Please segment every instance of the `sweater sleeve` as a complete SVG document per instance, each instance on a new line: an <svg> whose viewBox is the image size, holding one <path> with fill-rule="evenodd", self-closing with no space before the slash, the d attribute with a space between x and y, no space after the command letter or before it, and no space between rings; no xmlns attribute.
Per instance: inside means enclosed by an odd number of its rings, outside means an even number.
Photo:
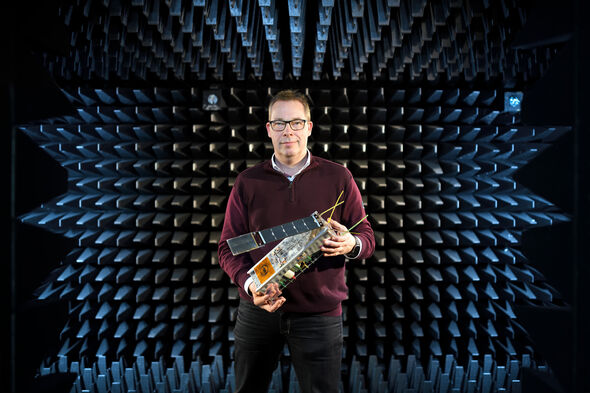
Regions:
<svg viewBox="0 0 590 393"><path fill-rule="evenodd" d="M345 225L349 228L361 220L366 215L361 195L357 185L351 174L346 191L344 207L342 216L343 218L343 225ZM375 248L375 239L373 230L367 218L352 230L362 243L361 252L355 259L365 259L370 257L373 255Z"/></svg>
<svg viewBox="0 0 590 393"><path fill-rule="evenodd" d="M245 233L249 232L247 209L241 199L239 191L239 182L237 179L229 197L225 214L223 227L218 247L219 265L226 272L233 282L241 288L244 288L244 284L249 276L247 272L252 266L252 262L249 253L246 253L234 256L231 252L227 240Z"/></svg>

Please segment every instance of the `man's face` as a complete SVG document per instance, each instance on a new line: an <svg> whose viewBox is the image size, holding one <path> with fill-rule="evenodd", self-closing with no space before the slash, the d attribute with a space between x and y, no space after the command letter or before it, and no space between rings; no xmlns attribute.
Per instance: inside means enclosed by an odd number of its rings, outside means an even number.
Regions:
<svg viewBox="0 0 590 393"><path fill-rule="evenodd" d="M291 101L276 101L271 108L270 121L266 123L267 132L272 141L275 154L277 159L282 163L288 165L294 165L305 157L307 150L307 140L311 132L313 124L307 117L305 111L304 106L300 101L293 100ZM275 131L271 126L271 122L276 121L282 121L287 122L298 119L306 122L301 130L293 130L291 125L287 123L282 131Z"/></svg>

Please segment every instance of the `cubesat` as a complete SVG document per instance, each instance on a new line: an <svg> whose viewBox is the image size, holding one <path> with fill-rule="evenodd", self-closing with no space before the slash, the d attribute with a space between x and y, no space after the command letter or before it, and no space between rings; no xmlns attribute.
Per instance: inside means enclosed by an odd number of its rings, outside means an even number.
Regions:
<svg viewBox="0 0 590 393"><path fill-rule="evenodd" d="M324 240L337 235L328 222L321 217L316 211L309 216L290 222L270 228L241 235L227 240L228 244L233 255L238 255L258 248L270 242L281 240L277 245L254 265L248 272L256 286L256 291L264 293L270 283L277 283L280 289L284 288L295 280L297 276L309 268L322 254L321 248Z"/></svg>

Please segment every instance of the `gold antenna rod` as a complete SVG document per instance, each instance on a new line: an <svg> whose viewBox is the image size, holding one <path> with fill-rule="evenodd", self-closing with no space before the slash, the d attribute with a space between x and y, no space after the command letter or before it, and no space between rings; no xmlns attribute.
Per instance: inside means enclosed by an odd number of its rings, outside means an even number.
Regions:
<svg viewBox="0 0 590 393"><path fill-rule="evenodd" d="M335 208L338 204L339 200L340 202L340 197L342 196L343 192L343 190L342 190L338 197L335 205L334 208L331 213L330 216L327 221L329 223L331 220L331 218L335 210Z"/></svg>
<svg viewBox="0 0 590 393"><path fill-rule="evenodd" d="M331 210L336 208L338 206L344 203L344 201L342 201L337 204L329 208L320 214L320 216L324 215L327 212Z"/></svg>
<svg viewBox="0 0 590 393"><path fill-rule="evenodd" d="M353 229L357 226L368 217L368 214L365 216L359 221L347 230L346 232L342 233L343 234L350 233L352 229Z"/></svg>

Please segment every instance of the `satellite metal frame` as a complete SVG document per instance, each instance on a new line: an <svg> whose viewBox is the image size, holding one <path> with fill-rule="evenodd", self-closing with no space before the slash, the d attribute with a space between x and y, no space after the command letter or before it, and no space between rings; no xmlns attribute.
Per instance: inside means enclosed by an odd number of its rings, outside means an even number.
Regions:
<svg viewBox="0 0 590 393"><path fill-rule="evenodd" d="M335 205L320 214L316 211L309 216L271 228L256 232L252 232L227 240L228 244L233 255L238 255L242 253L256 249L272 241L283 240L255 264L248 272L256 286L256 291L264 293L270 283L277 283L281 290L294 281L297 277L311 266L322 254L321 248L325 239L339 235L331 228L330 221L335 208L345 201L339 202L343 192L341 192ZM333 211L328 220L324 220L321 216L329 211ZM365 219L367 215L347 231L349 232Z"/></svg>

